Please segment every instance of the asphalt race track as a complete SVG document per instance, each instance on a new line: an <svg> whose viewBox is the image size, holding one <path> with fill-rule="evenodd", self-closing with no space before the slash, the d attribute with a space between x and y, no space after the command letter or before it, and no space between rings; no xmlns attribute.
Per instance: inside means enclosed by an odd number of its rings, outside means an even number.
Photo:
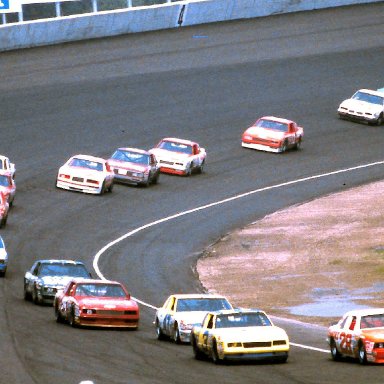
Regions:
<svg viewBox="0 0 384 384"><path fill-rule="evenodd" d="M327 352L326 328L277 320L287 331L293 344L287 364L237 364L220 366L194 360L191 347L156 341L153 324L154 310L141 305L141 328L137 331L75 329L56 323L52 307L39 307L23 300L23 275L37 258L72 258L84 260L92 270L94 256L106 244L141 226L181 212L265 187L383 160L384 128L338 120L336 113L337 105L359 88L384 87L383 67L384 59L383 27L384 3L288 15L136 35L4 53L0 55L1 127L0 153L7 155L17 164L17 196L6 228L1 230L10 254L10 264L5 278L0 280L1 373L0 383L76 384L91 379L95 384L150 383L204 383L208 382L273 384L308 383L382 383L382 367L362 366L350 361L334 363ZM383 178L383 164L363 168L267 190L175 218L141 231L107 250L100 258L98 266L104 277L124 282L134 297L159 307L170 293L202 291L193 267L203 248L233 229L245 225L279 209L324 195ZM58 190L54 187L57 170L72 154L82 153L108 157L117 146L152 148L165 135L194 139L207 149L208 159L204 174L186 178L161 175L160 184L147 189L116 184L113 193L98 197ZM305 139L302 150L279 155L242 149L239 136L259 116L270 114L294 119L305 128Z"/></svg>

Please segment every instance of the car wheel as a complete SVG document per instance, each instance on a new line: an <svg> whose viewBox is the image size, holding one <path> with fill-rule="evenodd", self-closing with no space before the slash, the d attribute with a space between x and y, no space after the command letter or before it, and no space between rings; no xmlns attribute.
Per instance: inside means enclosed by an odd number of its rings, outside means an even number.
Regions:
<svg viewBox="0 0 384 384"><path fill-rule="evenodd" d="M341 359L341 355L339 351L337 349L336 343L334 339L332 338L330 341L330 350L332 358L335 361L339 361Z"/></svg>
<svg viewBox="0 0 384 384"><path fill-rule="evenodd" d="M159 172L153 177L152 182L152 184L156 185L157 183L158 185L160 174L160 172Z"/></svg>
<svg viewBox="0 0 384 384"><path fill-rule="evenodd" d="M360 343L359 348L358 355L359 363L364 365L365 364L367 363L367 359L365 345L362 343Z"/></svg>
<svg viewBox="0 0 384 384"><path fill-rule="evenodd" d="M282 363L282 364L286 363L288 358L288 354L285 356L276 357L275 360L278 363Z"/></svg>
<svg viewBox="0 0 384 384"><path fill-rule="evenodd" d="M57 303L55 306L55 316L57 323L63 323L64 321L64 320L60 312Z"/></svg>
<svg viewBox="0 0 384 384"><path fill-rule="evenodd" d="M191 342L195 359L198 360L202 360L204 358L204 354L202 353L198 347L196 339L193 335L191 338Z"/></svg>
<svg viewBox="0 0 384 384"><path fill-rule="evenodd" d="M204 169L205 164L205 160L203 160L203 161L198 169L197 173L198 172L200 174L202 174Z"/></svg>
<svg viewBox="0 0 384 384"><path fill-rule="evenodd" d="M383 114L380 114L380 115L377 120L376 122L376 126L377 125L379 126L383 124Z"/></svg>
<svg viewBox="0 0 384 384"><path fill-rule="evenodd" d="M173 341L177 344L180 344L181 342L180 336L180 332L178 326L178 325L176 322L173 329L172 337Z"/></svg>
<svg viewBox="0 0 384 384"><path fill-rule="evenodd" d="M105 180L104 180L99 194L102 195L106 192L106 185Z"/></svg>
<svg viewBox="0 0 384 384"><path fill-rule="evenodd" d="M190 164L186 170L185 172L185 176L187 177L191 176L192 172L192 168L193 164Z"/></svg>
<svg viewBox="0 0 384 384"><path fill-rule="evenodd" d="M112 193L114 185L113 181L108 189L108 192L111 193Z"/></svg>
<svg viewBox="0 0 384 384"><path fill-rule="evenodd" d="M38 296L36 287L33 287L32 294L32 299L33 303L37 305L41 305L41 301Z"/></svg>
<svg viewBox="0 0 384 384"><path fill-rule="evenodd" d="M282 145L280 150L282 154L283 153L287 151L287 141L285 140Z"/></svg>
<svg viewBox="0 0 384 384"><path fill-rule="evenodd" d="M211 355L214 364L220 364L221 362L221 360L219 358L217 348L217 343L215 339L212 342L212 352L211 350L212 357Z"/></svg>
<svg viewBox="0 0 384 384"><path fill-rule="evenodd" d="M156 319L156 331L157 339L160 340L164 340L166 337L162 330L158 319Z"/></svg>
<svg viewBox="0 0 384 384"><path fill-rule="evenodd" d="M75 315L74 311L75 313L73 306L70 310L68 318L68 321L69 325L75 328L77 327L77 324L75 320Z"/></svg>
<svg viewBox="0 0 384 384"><path fill-rule="evenodd" d="M300 150L301 148L301 146L302 142L300 137L299 141L295 144L295 150Z"/></svg>
<svg viewBox="0 0 384 384"><path fill-rule="evenodd" d="M31 300L31 295L28 291L27 289L27 285L28 284L24 283L24 300L29 301Z"/></svg>

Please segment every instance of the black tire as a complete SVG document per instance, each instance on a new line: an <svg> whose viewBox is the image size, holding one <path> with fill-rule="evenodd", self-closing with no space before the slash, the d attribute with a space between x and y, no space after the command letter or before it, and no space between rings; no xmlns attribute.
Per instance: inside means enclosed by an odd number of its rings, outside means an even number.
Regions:
<svg viewBox="0 0 384 384"><path fill-rule="evenodd" d="M108 192L111 193L112 193L114 185L113 181L108 189Z"/></svg>
<svg viewBox="0 0 384 384"><path fill-rule="evenodd" d="M160 172L159 172L153 177L152 182L153 186L154 185L158 184L160 176Z"/></svg>
<svg viewBox="0 0 384 384"><path fill-rule="evenodd" d="M342 356L338 350L337 349L336 343L334 339L332 338L330 341L330 350L332 358L334 361L338 361L340 360Z"/></svg>
<svg viewBox="0 0 384 384"><path fill-rule="evenodd" d="M160 326L159 320L157 318L156 321L156 331L157 339L160 340L164 340L166 339L166 335L163 332Z"/></svg>
<svg viewBox="0 0 384 384"><path fill-rule="evenodd" d="M205 161L204 159L197 171L198 174L202 174L204 170L205 162Z"/></svg>
<svg viewBox="0 0 384 384"><path fill-rule="evenodd" d="M188 177L190 177L192 174L192 167L193 165L192 162L186 170L185 176Z"/></svg>
<svg viewBox="0 0 384 384"><path fill-rule="evenodd" d="M106 184L104 179L100 192L100 195L103 195L106 191Z"/></svg>
<svg viewBox="0 0 384 384"><path fill-rule="evenodd" d="M379 126L383 124L383 114L380 114L380 115L377 120L376 123L377 126Z"/></svg>
<svg viewBox="0 0 384 384"><path fill-rule="evenodd" d="M172 334L172 339L176 344L180 344L181 343L180 334L179 328L177 323L175 323Z"/></svg>
<svg viewBox="0 0 384 384"><path fill-rule="evenodd" d="M220 360L218 355L217 348L217 343L215 339L212 342L212 350L211 354L212 360L214 364L218 365L222 363L222 360Z"/></svg>
<svg viewBox="0 0 384 384"><path fill-rule="evenodd" d="M63 323L64 321L64 319L61 314L58 308L57 304L55 304L55 314L56 322L59 323Z"/></svg>
<svg viewBox="0 0 384 384"><path fill-rule="evenodd" d="M0 228L4 228L6 226L8 215L2 219L0 223Z"/></svg>
<svg viewBox="0 0 384 384"><path fill-rule="evenodd" d="M27 290L26 283L24 283L24 300L27 301L31 301L31 295Z"/></svg>
<svg viewBox="0 0 384 384"><path fill-rule="evenodd" d="M68 321L69 325L73 327L74 328L78 327L77 326L75 319L74 307L73 309L73 306L70 310L68 318Z"/></svg>
<svg viewBox="0 0 384 384"><path fill-rule="evenodd" d="M32 290L32 302L37 305L41 305L42 304L39 298L38 297L37 290L35 286L34 286Z"/></svg>
<svg viewBox="0 0 384 384"><path fill-rule="evenodd" d="M205 356L203 352L199 349L197 343L196 339L192 334L191 338L191 342L195 359L198 360L203 360Z"/></svg>
<svg viewBox="0 0 384 384"><path fill-rule="evenodd" d="M281 153L283 153L287 151L288 145L286 140L285 140L282 145L281 148Z"/></svg>
<svg viewBox="0 0 384 384"><path fill-rule="evenodd" d="M367 364L367 359L365 345L362 343L361 342L359 346L358 355L359 363L363 365Z"/></svg>
<svg viewBox="0 0 384 384"><path fill-rule="evenodd" d="M288 354L285 356L280 356L275 358L275 362L283 364L287 362L288 358Z"/></svg>
<svg viewBox="0 0 384 384"><path fill-rule="evenodd" d="M296 149L294 150L300 150L301 148L301 143L302 145L301 137L297 143L296 143L294 148Z"/></svg>

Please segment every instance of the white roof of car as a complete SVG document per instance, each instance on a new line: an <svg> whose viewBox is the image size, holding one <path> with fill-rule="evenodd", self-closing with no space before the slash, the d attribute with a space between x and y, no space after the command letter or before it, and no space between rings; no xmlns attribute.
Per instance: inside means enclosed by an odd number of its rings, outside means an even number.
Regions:
<svg viewBox="0 0 384 384"><path fill-rule="evenodd" d="M294 121L283 118L272 116L264 116L257 120L263 119L264 120L270 120L286 124L289 124L293 122Z"/></svg>
<svg viewBox="0 0 384 384"><path fill-rule="evenodd" d="M384 95L384 91L365 89L360 89L356 92L361 92L366 93L377 96L383 97Z"/></svg>
<svg viewBox="0 0 384 384"><path fill-rule="evenodd" d="M208 298L225 298L224 296L217 294L172 294L174 295L170 295L178 299L191 299Z"/></svg>
<svg viewBox="0 0 384 384"><path fill-rule="evenodd" d="M346 313L345 314L343 317L348 316L362 316L373 315L384 314L384 308L369 308L365 309L353 310Z"/></svg>
<svg viewBox="0 0 384 384"><path fill-rule="evenodd" d="M75 158L81 159L88 160L96 162L105 162L106 160L102 158L89 155L85 155L79 154L71 157L70 159Z"/></svg>
<svg viewBox="0 0 384 384"><path fill-rule="evenodd" d="M129 151L142 154L149 154L151 153L147 151L142 149L127 147L119 147L118 150L125 151Z"/></svg>
<svg viewBox="0 0 384 384"><path fill-rule="evenodd" d="M192 145L197 143L189 140L176 138L168 137L167 138L163 138L162 141L169 141L176 142L181 144Z"/></svg>

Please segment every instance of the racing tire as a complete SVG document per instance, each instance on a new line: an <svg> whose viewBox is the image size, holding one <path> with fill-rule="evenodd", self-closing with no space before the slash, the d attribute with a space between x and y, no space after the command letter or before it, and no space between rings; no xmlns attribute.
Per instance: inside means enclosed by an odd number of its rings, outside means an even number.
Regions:
<svg viewBox="0 0 384 384"><path fill-rule="evenodd" d="M37 305L41 305L42 303L38 296L36 287L33 287L32 294L32 302Z"/></svg>
<svg viewBox="0 0 384 384"><path fill-rule="evenodd" d="M280 356L275 358L274 360L275 362L283 364L287 362L288 358L288 354L285 356Z"/></svg>
<svg viewBox="0 0 384 384"><path fill-rule="evenodd" d="M199 167L197 171L198 174L202 174L204 169L205 164L205 160L204 160Z"/></svg>
<svg viewBox="0 0 384 384"><path fill-rule="evenodd" d="M111 193L112 193L114 185L113 181L108 189L108 192Z"/></svg>
<svg viewBox="0 0 384 384"><path fill-rule="evenodd" d="M186 177L190 177L192 174L192 169L193 165L192 162L186 170L185 175Z"/></svg>
<svg viewBox="0 0 384 384"><path fill-rule="evenodd" d="M295 145L294 149L296 150L300 150L301 148L301 143L302 145L301 137L299 140Z"/></svg>
<svg viewBox="0 0 384 384"><path fill-rule="evenodd" d="M105 180L104 180L100 191L99 195L103 195L106 191L106 187Z"/></svg>
<svg viewBox="0 0 384 384"><path fill-rule="evenodd" d="M71 327L76 328L78 326L75 320L74 308L72 307L70 310L68 318L68 322Z"/></svg>
<svg viewBox="0 0 384 384"><path fill-rule="evenodd" d="M198 347L196 339L193 335L191 338L191 342L195 359L198 360L203 360L205 356L203 353Z"/></svg>
<svg viewBox="0 0 384 384"><path fill-rule="evenodd" d="M282 145L281 148L281 153L285 153L286 152L288 147L287 142L286 140L285 140Z"/></svg>
<svg viewBox="0 0 384 384"><path fill-rule="evenodd" d="M217 343L215 339L212 342L212 347L211 354L212 360L214 364L218 365L222 363L222 360L219 359L217 348Z"/></svg>
<svg viewBox="0 0 384 384"><path fill-rule="evenodd" d="M159 320L157 318L156 321L156 331L157 339L160 340L164 340L166 339L166 335L163 332L160 326Z"/></svg>
<svg viewBox="0 0 384 384"><path fill-rule="evenodd" d="M181 343L180 334L179 328L177 323L175 323L172 334L172 339L176 344L180 344Z"/></svg>
<svg viewBox="0 0 384 384"><path fill-rule="evenodd" d="M31 299L31 294L27 291L26 284L24 284L24 300L27 301L31 301L32 297Z"/></svg>
<svg viewBox="0 0 384 384"><path fill-rule="evenodd" d="M4 228L6 225L8 216L7 216L1 220L0 224L0 228Z"/></svg>
<svg viewBox="0 0 384 384"><path fill-rule="evenodd" d="M152 180L152 184L154 185L158 184L160 176L160 172L156 174Z"/></svg>
<svg viewBox="0 0 384 384"><path fill-rule="evenodd" d="M330 341L330 348L331 356L334 361L338 361L340 360L342 355L340 353L337 348L335 340L332 338Z"/></svg>
<svg viewBox="0 0 384 384"><path fill-rule="evenodd" d="M56 322L59 323L64 323L64 319L61 314L56 304L55 307L55 314Z"/></svg>
<svg viewBox="0 0 384 384"><path fill-rule="evenodd" d="M377 120L376 123L377 126L379 126L383 124L383 114L380 114L380 115Z"/></svg>
<svg viewBox="0 0 384 384"><path fill-rule="evenodd" d="M358 355L359 363L363 365L367 364L367 359L365 345L362 343L360 343L358 351Z"/></svg>

